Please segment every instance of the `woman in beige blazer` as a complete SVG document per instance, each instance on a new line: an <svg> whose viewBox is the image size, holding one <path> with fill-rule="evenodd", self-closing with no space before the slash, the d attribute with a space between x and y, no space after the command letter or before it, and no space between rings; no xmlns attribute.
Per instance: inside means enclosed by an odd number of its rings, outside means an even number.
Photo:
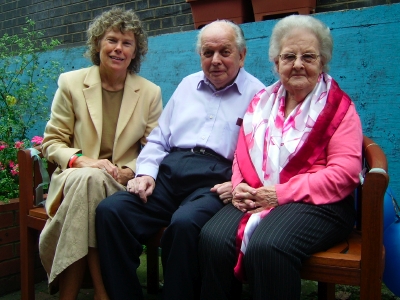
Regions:
<svg viewBox="0 0 400 300"><path fill-rule="evenodd" d="M117 191L124 190L127 181L135 176L136 159L141 148L146 142L146 138L155 126L162 109L161 91L158 86L136 74L147 51L147 38L139 19L133 11L113 8L94 19L88 30L88 50L86 54L92 61L95 66L61 74L58 81L58 89L54 97L50 119L45 129L43 144L43 152L46 158L59 166L52 176L46 207L49 218L40 236L39 247L41 260L48 274L49 286L52 293L60 290L60 299L76 299L82 281L85 268L88 264L94 286L95 299L108 299L101 277L96 247L94 220L95 209L100 201Z"/></svg>

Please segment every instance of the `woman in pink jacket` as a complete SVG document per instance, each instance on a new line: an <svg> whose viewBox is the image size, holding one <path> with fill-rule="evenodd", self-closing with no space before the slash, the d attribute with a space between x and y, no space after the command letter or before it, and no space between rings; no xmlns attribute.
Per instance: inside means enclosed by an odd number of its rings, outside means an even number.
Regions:
<svg viewBox="0 0 400 300"><path fill-rule="evenodd" d="M247 280L253 293L253 299L300 299L301 287L300 269L303 261L313 253L327 249L348 236L354 224L354 202L352 194L359 181L358 175L361 170L362 129L359 117L351 100L328 74L328 64L332 56L333 43L329 28L312 16L294 15L283 19L276 24L270 40L269 57L274 65L280 80L255 95L244 117L233 164L233 193L232 205L227 205L203 227L200 239L200 262L203 284L200 299L240 299L241 282Z"/></svg>

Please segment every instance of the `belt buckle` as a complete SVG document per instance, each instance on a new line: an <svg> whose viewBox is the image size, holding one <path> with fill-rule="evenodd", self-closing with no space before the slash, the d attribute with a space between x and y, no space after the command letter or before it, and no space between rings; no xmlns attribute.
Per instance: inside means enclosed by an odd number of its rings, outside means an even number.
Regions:
<svg viewBox="0 0 400 300"><path fill-rule="evenodd" d="M193 153L196 153L204 155L211 155L207 153L205 148L192 148L189 150Z"/></svg>

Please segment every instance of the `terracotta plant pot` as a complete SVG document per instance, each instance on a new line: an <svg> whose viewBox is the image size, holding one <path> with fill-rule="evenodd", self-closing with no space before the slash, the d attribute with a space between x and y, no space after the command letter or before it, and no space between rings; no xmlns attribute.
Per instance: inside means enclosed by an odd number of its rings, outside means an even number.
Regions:
<svg viewBox="0 0 400 300"><path fill-rule="evenodd" d="M254 17L255 21L260 21L268 19L278 18L283 17L287 15L294 14L307 14L314 13L316 5L316 0L278 0L274 1L268 0L252 0L252 5L254 13Z"/></svg>
<svg viewBox="0 0 400 300"><path fill-rule="evenodd" d="M254 18L251 4L251 0L186 0L187 3L190 3L194 22L195 29L198 29L209 23L218 19L225 19L230 20L238 24L249 22L253 22Z"/></svg>

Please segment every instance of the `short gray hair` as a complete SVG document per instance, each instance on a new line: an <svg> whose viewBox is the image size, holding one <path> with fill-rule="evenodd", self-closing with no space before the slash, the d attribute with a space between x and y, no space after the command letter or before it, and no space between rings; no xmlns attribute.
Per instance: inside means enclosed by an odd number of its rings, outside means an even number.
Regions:
<svg viewBox="0 0 400 300"><path fill-rule="evenodd" d="M227 20L217 20L208 24L201 28L197 36L196 49L196 51L199 55L201 52L201 41L202 35L205 29L212 24L219 23L225 23L231 27L234 30L236 38L235 39L236 45L240 53L241 52L245 49L246 49L246 43L243 31L239 26L231 21Z"/></svg>
<svg viewBox="0 0 400 300"><path fill-rule="evenodd" d="M294 29L304 29L313 33L319 41L320 49L321 61L323 65L323 72L329 72L329 63L332 57L333 45L333 40L329 28L321 21L309 15L291 15L284 18L277 23L273 29L269 46L269 60L275 63L278 59L281 49L281 41Z"/></svg>

